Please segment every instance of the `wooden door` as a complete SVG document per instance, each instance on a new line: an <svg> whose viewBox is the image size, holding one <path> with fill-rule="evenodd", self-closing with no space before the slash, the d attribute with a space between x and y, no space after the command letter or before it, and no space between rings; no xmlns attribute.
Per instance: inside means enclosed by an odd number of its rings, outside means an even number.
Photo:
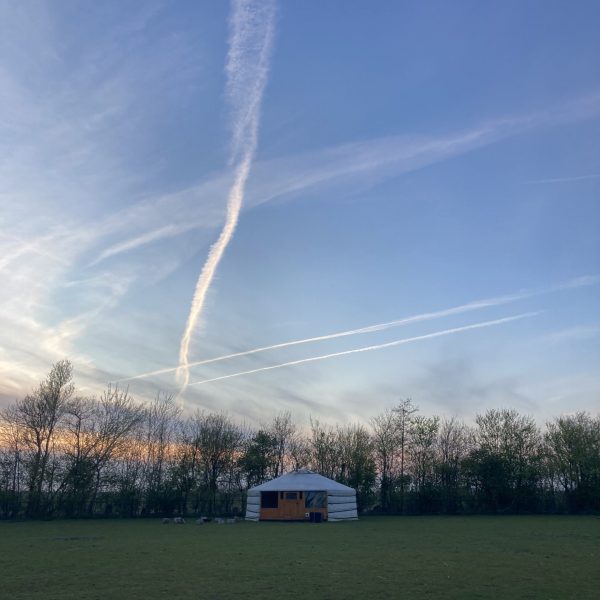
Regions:
<svg viewBox="0 0 600 600"><path fill-rule="evenodd" d="M281 514L283 519L297 520L305 518L304 496L303 492L291 492L281 492L280 496L282 495L279 500L281 508Z"/></svg>

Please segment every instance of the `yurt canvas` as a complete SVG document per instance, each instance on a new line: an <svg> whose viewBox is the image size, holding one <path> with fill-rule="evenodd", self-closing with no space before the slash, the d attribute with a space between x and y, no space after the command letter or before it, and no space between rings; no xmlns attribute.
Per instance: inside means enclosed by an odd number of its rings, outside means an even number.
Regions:
<svg viewBox="0 0 600 600"><path fill-rule="evenodd" d="M354 489L339 483L306 469L291 472L248 490L246 519L254 521L276 520L283 521L318 521L327 520L333 522L357 519L356 493Z"/></svg>

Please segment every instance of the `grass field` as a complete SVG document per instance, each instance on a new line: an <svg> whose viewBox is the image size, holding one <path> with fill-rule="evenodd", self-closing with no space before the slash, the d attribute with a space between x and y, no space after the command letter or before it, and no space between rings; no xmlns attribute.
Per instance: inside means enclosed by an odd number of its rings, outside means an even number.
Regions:
<svg viewBox="0 0 600 600"><path fill-rule="evenodd" d="M1 600L40 599L145 599L308 598L546 598L600 598L600 518L596 517L395 517L366 518L354 523L328 524L294 524L264 523L163 525L160 520L106 521L0 522L0 596Z"/></svg>

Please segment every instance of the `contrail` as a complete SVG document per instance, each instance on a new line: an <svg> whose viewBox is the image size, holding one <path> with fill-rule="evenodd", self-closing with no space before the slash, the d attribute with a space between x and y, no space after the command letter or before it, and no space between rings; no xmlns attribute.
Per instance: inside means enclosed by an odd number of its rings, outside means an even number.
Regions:
<svg viewBox="0 0 600 600"><path fill-rule="evenodd" d="M349 330L302 339L289 341L224 355L190 363L187 367L192 367L204 365L272 350L298 345L329 340L349 336L386 330L391 328L413 323L442 318L475 310L502 305L540 295L557 291L593 285L600 283L600 276L593 275L580 277L556 284L543 289L533 290L527 290L516 293L490 298L478 300L446 309L424 313L386 322ZM167 367L118 380L122 382L129 381L175 372L180 367Z"/></svg>
<svg viewBox="0 0 600 600"><path fill-rule="evenodd" d="M479 309L503 304L521 299L527 296L519 295L514 295L477 301L446 309L419 314L392 321L334 333L302 339L289 341L261 347L188 363L188 367L200 366L225 360L292 346L328 340L360 334L376 332L408 324L441 318ZM179 367L168 367L119 380L122 382L175 372Z"/></svg>
<svg viewBox="0 0 600 600"><path fill-rule="evenodd" d="M256 148L261 103L268 76L268 68L274 34L275 8L274 0L233 0L230 24L229 53L226 67L227 79L227 96L232 112L232 133L231 164L236 164L233 183L229 191L225 223L217 241L211 246L208 257L199 276L186 326L181 340L177 376L182 385L179 395L184 393L189 383L189 350L191 339L204 305L207 293L223 255L235 231L243 201L245 188Z"/></svg>
<svg viewBox="0 0 600 600"><path fill-rule="evenodd" d="M372 351L402 345L418 341L440 337L475 329L493 326L518 320L539 314L539 312L531 312L517 315L455 328L440 331L418 336L396 340L391 342L323 355L306 358L235 373L213 378L198 381L189 385L200 385L232 378L285 367L292 366L358 353Z"/></svg>

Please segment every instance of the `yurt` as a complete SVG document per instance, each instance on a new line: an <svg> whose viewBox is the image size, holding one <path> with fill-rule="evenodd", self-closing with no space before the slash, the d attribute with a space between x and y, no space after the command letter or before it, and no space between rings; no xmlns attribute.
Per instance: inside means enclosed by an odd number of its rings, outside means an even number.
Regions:
<svg viewBox="0 0 600 600"><path fill-rule="evenodd" d="M356 493L354 489L320 475L307 469L300 469L286 474L248 490L246 519L253 521L304 521L319 522L324 521L337 522L357 519Z"/></svg>

